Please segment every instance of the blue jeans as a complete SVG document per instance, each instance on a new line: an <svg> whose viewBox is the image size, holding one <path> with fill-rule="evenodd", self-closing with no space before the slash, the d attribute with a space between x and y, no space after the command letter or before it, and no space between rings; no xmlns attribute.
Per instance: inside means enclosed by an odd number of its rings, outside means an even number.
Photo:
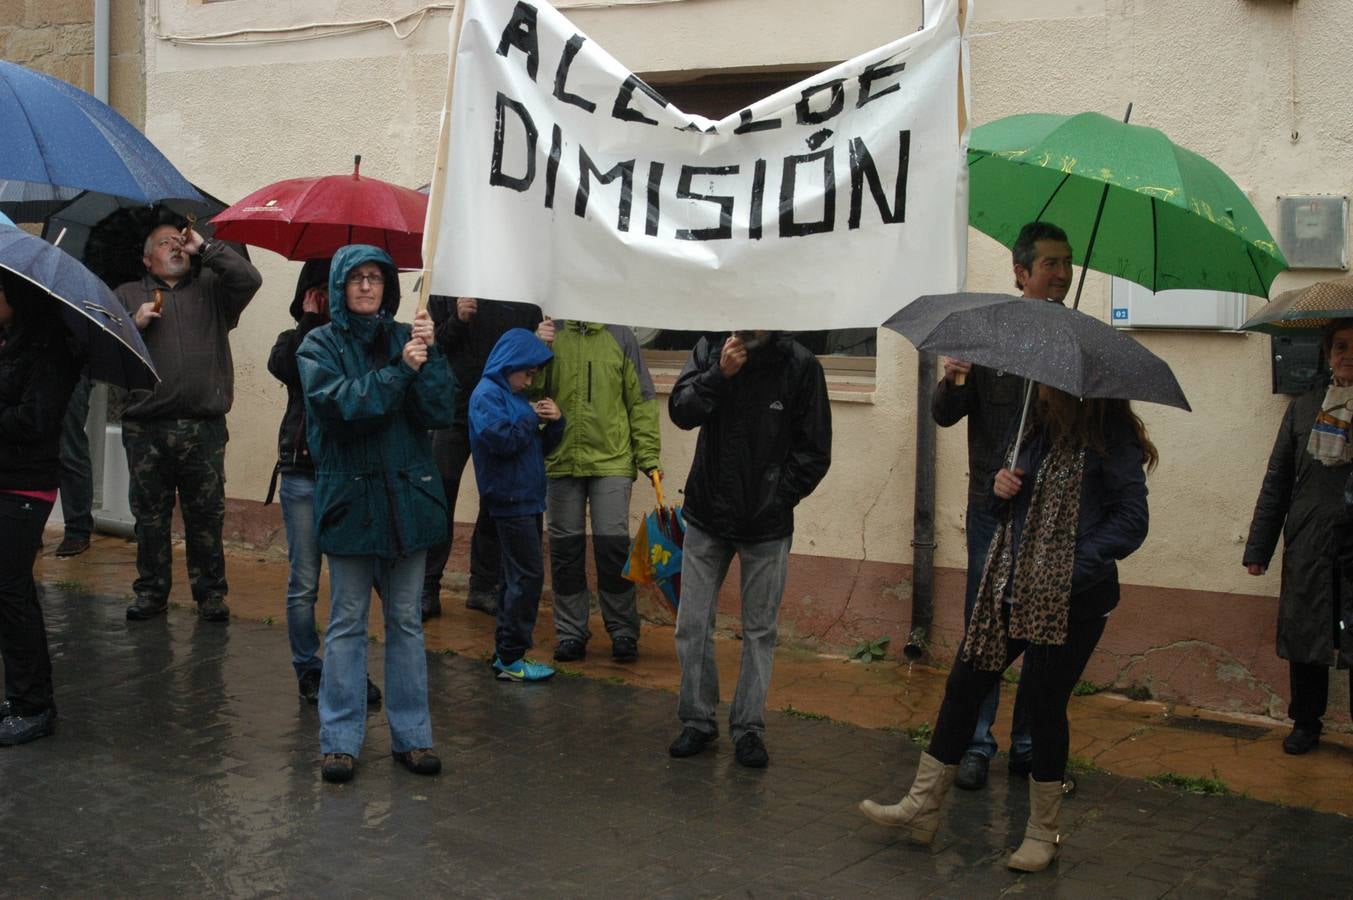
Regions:
<svg viewBox="0 0 1353 900"><path fill-rule="evenodd" d="M967 509L966 520L968 563L964 613L965 628L970 620L990 544L1000 523L990 511L970 502ZM1000 698L1000 681L998 680L985 695L980 705L977 723L967 750L990 759L995 755L998 745L991 729L996 717ZM1031 752L1032 744L1026 717L1022 683L1017 690L1011 739L1011 753L1026 754Z"/></svg>
<svg viewBox="0 0 1353 900"><path fill-rule="evenodd" d="M533 636L543 584L542 516L494 517L500 544L504 590L497 607L497 625L495 633L495 651L501 662L509 665L522 658L533 645Z"/></svg>
<svg viewBox="0 0 1353 900"><path fill-rule="evenodd" d="M681 673L677 713L682 724L708 734L717 734L716 710L720 699L714 635L719 592L735 553L738 557L741 571L740 604L742 631L740 670L730 712L730 736L735 743L747 732L765 732L764 709L773 667L773 656L778 634L778 617L787 575L791 537L755 543L735 543L709 533L688 521L684 544L681 589L675 638Z"/></svg>
<svg viewBox="0 0 1353 900"><path fill-rule="evenodd" d="M289 571L286 598L286 620L294 668L298 679L308 671L321 669L320 643L316 628L315 611L321 567L321 556L315 527L313 501L316 479L306 474L282 473L279 495L288 545Z"/></svg>
<svg viewBox="0 0 1353 900"><path fill-rule="evenodd" d="M433 746L428 705L427 667L422 630L420 597L425 563L425 550L393 561L371 556L330 556L331 617L325 640L325 657L319 702L321 752L358 756L363 742L366 717L366 684L369 610L374 586L381 596L385 626L385 707L394 753Z"/></svg>

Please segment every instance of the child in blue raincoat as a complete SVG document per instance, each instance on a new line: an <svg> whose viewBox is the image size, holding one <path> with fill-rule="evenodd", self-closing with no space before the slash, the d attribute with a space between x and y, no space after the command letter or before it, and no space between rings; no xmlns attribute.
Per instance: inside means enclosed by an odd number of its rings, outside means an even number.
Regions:
<svg viewBox="0 0 1353 900"><path fill-rule="evenodd" d="M470 440L481 503L486 504L499 535L505 590L498 603L494 666L499 680L522 682L546 680L554 674L553 668L527 660L543 585L542 517L546 506L547 483L544 457L558 445L564 434L564 418L550 397L531 403L523 395L537 373L554 356L548 346L528 330L513 327L500 338L487 358L482 378L472 394L469 409Z"/></svg>

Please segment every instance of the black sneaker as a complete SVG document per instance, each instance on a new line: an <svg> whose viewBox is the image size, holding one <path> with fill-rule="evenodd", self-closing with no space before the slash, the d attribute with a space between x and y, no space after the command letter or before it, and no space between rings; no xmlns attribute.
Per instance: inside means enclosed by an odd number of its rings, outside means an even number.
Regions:
<svg viewBox="0 0 1353 900"><path fill-rule="evenodd" d="M66 536L57 547L54 555L58 558L68 558L77 556L88 550L90 546L90 536L76 536Z"/></svg>
<svg viewBox="0 0 1353 900"><path fill-rule="evenodd" d="M167 600L162 598L157 600L147 596L138 596L126 610L126 620L144 621L166 613L168 608Z"/></svg>
<svg viewBox="0 0 1353 900"><path fill-rule="evenodd" d="M50 708L42 712L30 715L20 715L14 714L11 706L10 714L0 720L0 746L17 746L54 733L56 716L55 710Z"/></svg>
<svg viewBox="0 0 1353 900"><path fill-rule="evenodd" d="M1027 752L1017 752L1013 750L1010 753L1008 765L1008 772L1012 775L1023 777L1031 776L1033 763L1033 754L1031 750Z"/></svg>
<svg viewBox="0 0 1353 900"><path fill-rule="evenodd" d="M619 662L631 662L637 660L638 656L637 641L634 637L622 636L614 639L612 643L612 658Z"/></svg>
<svg viewBox="0 0 1353 900"><path fill-rule="evenodd" d="M433 618L441 617L442 612L440 598L439 594L426 593L422 596L421 605L421 619L424 623Z"/></svg>
<svg viewBox="0 0 1353 900"><path fill-rule="evenodd" d="M557 644L553 654L553 660L560 662L571 662L583 660L586 656L586 647L583 642L575 639L563 639Z"/></svg>
<svg viewBox="0 0 1353 900"><path fill-rule="evenodd" d="M230 615L224 596L217 594L210 594L198 603L199 616L204 621L216 623L224 623L229 621Z"/></svg>
<svg viewBox="0 0 1353 900"><path fill-rule="evenodd" d="M373 683L369 676L366 679L367 686L366 693L368 708L377 707L381 705L383 698L380 688Z"/></svg>
<svg viewBox="0 0 1353 900"><path fill-rule="evenodd" d="M704 732L689 726L684 728L680 735L669 747L670 756L676 758L686 758L700 753L717 738L717 734Z"/></svg>
<svg viewBox="0 0 1353 900"><path fill-rule="evenodd" d="M972 791L982 789L987 784L990 758L976 751L968 751L962 757L954 783L959 788Z"/></svg>
<svg viewBox="0 0 1353 900"><path fill-rule="evenodd" d="M1302 755L1312 750L1318 745L1321 733L1320 727L1312 728L1295 725L1290 733L1282 742L1283 751L1290 755Z"/></svg>
<svg viewBox="0 0 1353 900"><path fill-rule="evenodd" d="M498 601L498 592L471 588L468 593L465 605L467 609L480 611L490 616L496 616Z"/></svg>
<svg viewBox="0 0 1353 900"><path fill-rule="evenodd" d="M319 694L322 673L321 669L309 669L298 678L298 686L299 694L302 698L311 703L317 703Z"/></svg>
<svg viewBox="0 0 1353 900"><path fill-rule="evenodd" d="M735 758L737 763L745 767L756 768L765 768L768 763L768 753L763 740L758 732L746 732L737 742L735 746Z"/></svg>
<svg viewBox="0 0 1353 900"><path fill-rule="evenodd" d="M352 780L355 770L355 759L351 755L339 753L324 754L321 772L323 780L332 783L344 783Z"/></svg>

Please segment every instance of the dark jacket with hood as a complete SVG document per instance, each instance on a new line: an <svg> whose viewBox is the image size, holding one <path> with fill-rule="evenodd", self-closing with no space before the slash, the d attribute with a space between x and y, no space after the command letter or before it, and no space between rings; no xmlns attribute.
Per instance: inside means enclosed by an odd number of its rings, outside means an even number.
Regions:
<svg viewBox="0 0 1353 900"><path fill-rule="evenodd" d="M719 368L724 336L700 338L668 398L671 422L683 429L701 428L685 492L684 515L702 529L727 541L760 542L790 537L794 530L793 508L814 490L828 471L831 457L831 414L823 368L813 354L788 336L774 331L766 344L751 351L740 372L727 379Z"/></svg>
<svg viewBox="0 0 1353 900"><path fill-rule="evenodd" d="M428 429L449 427L453 421L457 386L446 360L434 343L423 366L416 372L402 360L402 349L411 337L411 326L393 321L401 298L396 269L389 255L370 245L350 245L339 250L331 265L329 283L330 323L312 330L296 352L305 396L308 444L316 467L315 514L320 548L325 554L400 558L446 540L446 500L432 454ZM348 311L345 298L346 281L351 270L368 261L378 263L386 278L382 306L376 315L362 316Z"/></svg>
<svg viewBox="0 0 1353 900"><path fill-rule="evenodd" d="M469 322L461 322L456 313L456 297L433 295L429 299L428 310L436 326L436 337L439 346L450 362L460 388L456 420L463 425L468 422L468 408L471 396L481 377L489 355L503 334L513 327L534 332L543 319L540 307L531 304L479 299L477 312Z"/></svg>
<svg viewBox="0 0 1353 900"><path fill-rule="evenodd" d="M1148 536L1149 522L1144 451L1130 422L1122 419L1108 419L1105 424L1105 447L1103 453L1089 447L1085 452L1071 586L1070 620L1083 621L1104 616L1117 606L1120 594L1116 563L1136 551ZM1037 474L1050 448L1041 430L1035 429L1021 447L1016 467L1027 473L1023 478L1023 489L1010 502L998 499L988 484L991 509L1003 520L1008 511L1013 513L1014 540L1011 552L1018 552ZM1007 448L1013 443L1017 422L1011 424L1004 444Z"/></svg>
<svg viewBox="0 0 1353 900"><path fill-rule="evenodd" d="M132 315L145 303L154 300L157 289L162 295L161 317L150 322L141 335L161 380L153 390L132 391L122 416L127 419L213 418L227 414L233 403L234 367L228 333L238 325L240 315L263 283L257 268L222 242L213 240L199 253L201 271L191 271L172 287L148 271L139 281L121 285L115 293Z"/></svg>
<svg viewBox="0 0 1353 900"><path fill-rule="evenodd" d="M74 361L68 347L65 329L54 316L26 317L30 319L8 334L0 332L0 490L46 491L56 489L60 482L59 443L66 407L79 373L79 364ZM23 315L26 310L16 309L16 314ZM15 552L8 547L2 552ZM7 296L14 307L14 298Z"/></svg>
<svg viewBox="0 0 1353 900"><path fill-rule="evenodd" d="M279 428L277 473L314 476L314 467L306 438L306 424L304 396L297 359L297 350L311 331L328 321L327 309L322 312L305 312L303 308L305 294L312 288L327 288L330 259L307 260L299 275L294 298L289 310L298 327L280 332L270 353L267 365L269 372L286 386L287 406ZM270 484L268 502L272 499L274 487Z"/></svg>
<svg viewBox="0 0 1353 900"><path fill-rule="evenodd" d="M1335 621L1353 625L1353 574L1341 562L1339 537L1344 525L1344 488L1353 466L1327 466L1313 458L1307 450L1311 430L1326 393L1326 384L1292 400L1279 428L1255 508L1242 562L1268 566L1281 536L1284 546L1278 608L1277 655L1292 662L1329 666L1336 661L1341 668L1353 665L1353 641L1345 637L1335 651Z"/></svg>
<svg viewBox="0 0 1353 900"><path fill-rule="evenodd" d="M536 515L545 511L547 484L544 457L559 444L565 430L564 418L549 423L541 420L525 396L511 390L507 378L511 372L543 366L554 357L549 347L530 331L515 327L501 337L488 357L482 377L470 400L470 439L481 503L486 504L491 515L500 518Z"/></svg>

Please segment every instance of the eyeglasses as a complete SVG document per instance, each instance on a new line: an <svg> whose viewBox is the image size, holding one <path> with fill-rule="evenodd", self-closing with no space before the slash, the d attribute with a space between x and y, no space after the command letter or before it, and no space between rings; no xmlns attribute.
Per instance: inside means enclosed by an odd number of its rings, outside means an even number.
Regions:
<svg viewBox="0 0 1353 900"><path fill-rule="evenodd" d="M353 274L346 279L346 285L355 287L360 285L364 282L372 286L382 286L386 280L382 274Z"/></svg>

